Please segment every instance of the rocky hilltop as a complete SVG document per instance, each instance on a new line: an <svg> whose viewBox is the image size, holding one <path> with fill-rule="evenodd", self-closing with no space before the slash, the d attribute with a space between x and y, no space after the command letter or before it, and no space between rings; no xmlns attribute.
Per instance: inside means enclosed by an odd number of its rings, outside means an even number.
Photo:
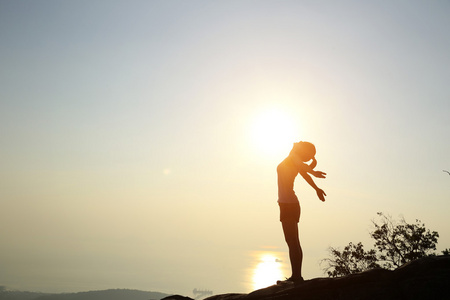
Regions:
<svg viewBox="0 0 450 300"><path fill-rule="evenodd" d="M409 263L393 271L382 269L376 269L339 278L315 278L298 285L275 285L246 294L225 294L212 296L204 300L338 300L375 299L380 300L415 299L450 300L450 256L435 256L420 259ZM188 300L192 298L177 295L164 298L166 300Z"/></svg>

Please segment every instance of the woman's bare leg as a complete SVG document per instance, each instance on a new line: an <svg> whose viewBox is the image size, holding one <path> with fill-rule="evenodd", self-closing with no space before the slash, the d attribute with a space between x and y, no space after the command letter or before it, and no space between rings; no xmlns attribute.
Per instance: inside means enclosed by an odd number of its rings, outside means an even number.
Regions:
<svg viewBox="0 0 450 300"><path fill-rule="evenodd" d="M292 272L292 278L298 280L302 278L302 265L303 255L302 250L299 239L298 228L298 224L295 222L282 222L282 225L285 238L287 244L289 249L289 255L291 264Z"/></svg>

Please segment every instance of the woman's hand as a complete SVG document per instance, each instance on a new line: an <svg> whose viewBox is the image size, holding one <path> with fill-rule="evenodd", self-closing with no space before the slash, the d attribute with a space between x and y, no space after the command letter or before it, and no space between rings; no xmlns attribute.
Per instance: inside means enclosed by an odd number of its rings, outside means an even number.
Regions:
<svg viewBox="0 0 450 300"><path fill-rule="evenodd" d="M325 196L326 196L325 192L321 189L317 188L319 189L316 189L316 192L319 199L323 202L325 201Z"/></svg>
<svg viewBox="0 0 450 300"><path fill-rule="evenodd" d="M318 178L327 178L325 177L326 173L321 171L314 171L310 173L312 174L312 175Z"/></svg>

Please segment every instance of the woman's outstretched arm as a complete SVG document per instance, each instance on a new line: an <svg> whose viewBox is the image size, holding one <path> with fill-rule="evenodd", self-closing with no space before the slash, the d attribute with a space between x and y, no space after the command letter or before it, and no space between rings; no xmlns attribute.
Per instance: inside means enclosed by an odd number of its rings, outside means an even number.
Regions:
<svg viewBox="0 0 450 300"><path fill-rule="evenodd" d="M298 169L300 174L301 174L302 171L310 174L318 178L325 178L326 173L321 171L317 171L313 170L317 164L317 161L314 157L312 163L309 165L303 162L300 158L295 152L291 151L290 155L289 155Z"/></svg>
<svg viewBox="0 0 450 300"><path fill-rule="evenodd" d="M325 200L326 193L323 190L318 187L317 186L309 174L303 171L300 171L299 173L305 180L310 186L314 188L316 192L319 199L324 202Z"/></svg>

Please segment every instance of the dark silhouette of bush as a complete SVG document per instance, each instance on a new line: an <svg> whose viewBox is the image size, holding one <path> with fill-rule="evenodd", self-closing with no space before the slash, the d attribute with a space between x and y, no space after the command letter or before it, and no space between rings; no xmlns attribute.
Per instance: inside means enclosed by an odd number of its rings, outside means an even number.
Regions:
<svg viewBox="0 0 450 300"><path fill-rule="evenodd" d="M327 263L327 267L324 269L328 275L328 276L333 277L344 276L365 271L371 269L380 267L376 255L376 251L374 250L365 251L361 242L355 245L351 241L344 249L342 252L335 248L331 247L329 250L332 258L328 258L323 260L322 262Z"/></svg>
<svg viewBox="0 0 450 300"><path fill-rule="evenodd" d="M342 276L357 273L376 268L394 269L404 264L426 256L435 255L436 246L439 235L436 231L431 231L425 228L425 225L418 220L412 224L408 224L403 217L398 222L380 212L376 214L380 217L378 221L372 221L374 229L369 235L375 240L375 249L365 251L361 241L357 244L351 243L345 247L343 251L333 247L329 247L330 257L321 261L325 265L324 270L328 276L333 277Z"/></svg>

